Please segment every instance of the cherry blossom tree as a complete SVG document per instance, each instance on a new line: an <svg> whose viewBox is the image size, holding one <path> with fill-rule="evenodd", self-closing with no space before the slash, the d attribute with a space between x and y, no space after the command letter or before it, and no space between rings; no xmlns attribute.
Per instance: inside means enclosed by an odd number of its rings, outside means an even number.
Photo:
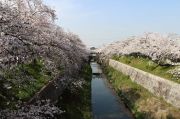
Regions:
<svg viewBox="0 0 180 119"><path fill-rule="evenodd" d="M161 65L166 64L174 65L178 65L180 61L180 45L176 42L179 42L179 37L176 36L171 34L166 35L162 35L157 33L146 33L142 36L135 36L131 37L126 40L123 40L115 42L111 44L98 49L97 52L101 52L103 54L107 57L111 57L113 55L126 55L137 54L146 56L157 62Z"/></svg>
<svg viewBox="0 0 180 119"><path fill-rule="evenodd" d="M78 36L71 32L65 32L60 26L56 25L54 21L56 18L55 11L50 8L43 3L42 0L1 0L0 3L0 90L0 102L11 102L15 97L11 90L13 86L19 87L24 85L25 82L27 84L34 80L35 80L32 76L28 75L23 71L18 75L15 73L11 76L6 77L7 72L15 72L18 66L23 64L27 64L35 61L38 59L40 59L45 67L51 74L51 78L57 78L63 71L63 77L69 77L64 79L67 79L62 81L66 85L78 79L74 77L79 74L79 72L86 61L87 63L88 53L85 46L82 42Z"/></svg>

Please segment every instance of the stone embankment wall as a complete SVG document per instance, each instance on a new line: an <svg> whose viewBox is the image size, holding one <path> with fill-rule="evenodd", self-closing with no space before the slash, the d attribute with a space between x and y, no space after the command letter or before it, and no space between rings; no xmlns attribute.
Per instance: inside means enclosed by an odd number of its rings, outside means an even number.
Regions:
<svg viewBox="0 0 180 119"><path fill-rule="evenodd" d="M125 75L129 75L132 81L137 82L135 83L139 84L148 90L152 93L156 95L156 96L163 97L165 101L166 101L174 106L178 108L180 108L180 84L173 82L168 80L151 74L138 69L122 63L111 59L109 61L109 65L115 69L125 74Z"/></svg>
<svg viewBox="0 0 180 119"><path fill-rule="evenodd" d="M26 103L28 104L32 104L39 100L49 100L53 103L57 103L56 102L61 94L62 94L63 90L67 87L68 83L69 82L63 83L64 80L68 80L64 77L58 77L60 78L55 78L55 79L51 81L46 85L38 92Z"/></svg>

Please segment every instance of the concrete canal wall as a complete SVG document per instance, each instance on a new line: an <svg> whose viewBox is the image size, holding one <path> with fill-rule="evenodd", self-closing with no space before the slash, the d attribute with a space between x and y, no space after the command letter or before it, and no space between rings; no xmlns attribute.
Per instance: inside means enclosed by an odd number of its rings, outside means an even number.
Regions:
<svg viewBox="0 0 180 119"><path fill-rule="evenodd" d="M46 85L38 92L28 101L28 104L32 104L39 100L49 100L53 103L55 103L58 99L58 98L62 93L68 83L67 82L65 83L62 82L67 79L64 77L60 77L58 78L57 78L51 81Z"/></svg>
<svg viewBox="0 0 180 119"><path fill-rule="evenodd" d="M133 67L130 66L114 60L110 59L109 61L109 65L115 69L125 74L126 75L130 76L131 80L139 84L148 90L152 93L156 95L156 96L163 97L165 101L166 101L174 106L178 108L180 108L180 84L173 82L168 80L151 74Z"/></svg>

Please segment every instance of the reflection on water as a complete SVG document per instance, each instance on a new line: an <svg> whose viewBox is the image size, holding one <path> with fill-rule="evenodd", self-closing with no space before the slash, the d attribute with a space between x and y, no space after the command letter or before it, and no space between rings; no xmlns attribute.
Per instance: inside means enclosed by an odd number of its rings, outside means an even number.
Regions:
<svg viewBox="0 0 180 119"><path fill-rule="evenodd" d="M96 74L100 72L101 72L101 74L97 75L93 75L92 80L91 87L92 101L92 111L94 119L133 119L132 116L128 110L127 110L122 102L118 101L119 100L117 96L115 96L115 95L112 91L108 86L106 81L103 79L106 78L102 75L102 71L97 63L91 63L92 71L92 72Z"/></svg>
<svg viewBox="0 0 180 119"><path fill-rule="evenodd" d="M102 74L102 69L100 68L100 64L99 66L96 62L92 62L91 65L93 75L94 74Z"/></svg>

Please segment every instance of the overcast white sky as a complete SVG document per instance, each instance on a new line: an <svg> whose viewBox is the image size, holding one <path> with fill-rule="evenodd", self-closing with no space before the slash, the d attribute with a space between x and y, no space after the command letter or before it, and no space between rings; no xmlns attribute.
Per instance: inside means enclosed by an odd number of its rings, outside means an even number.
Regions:
<svg viewBox="0 0 180 119"><path fill-rule="evenodd" d="M180 0L44 0L47 5L49 5L56 10L57 16L58 18L57 23L65 29L73 32L79 35L83 42L88 46L93 46L97 47L110 42L119 40L134 35L139 35L145 32L149 32L172 33L176 33L180 34Z"/></svg>

